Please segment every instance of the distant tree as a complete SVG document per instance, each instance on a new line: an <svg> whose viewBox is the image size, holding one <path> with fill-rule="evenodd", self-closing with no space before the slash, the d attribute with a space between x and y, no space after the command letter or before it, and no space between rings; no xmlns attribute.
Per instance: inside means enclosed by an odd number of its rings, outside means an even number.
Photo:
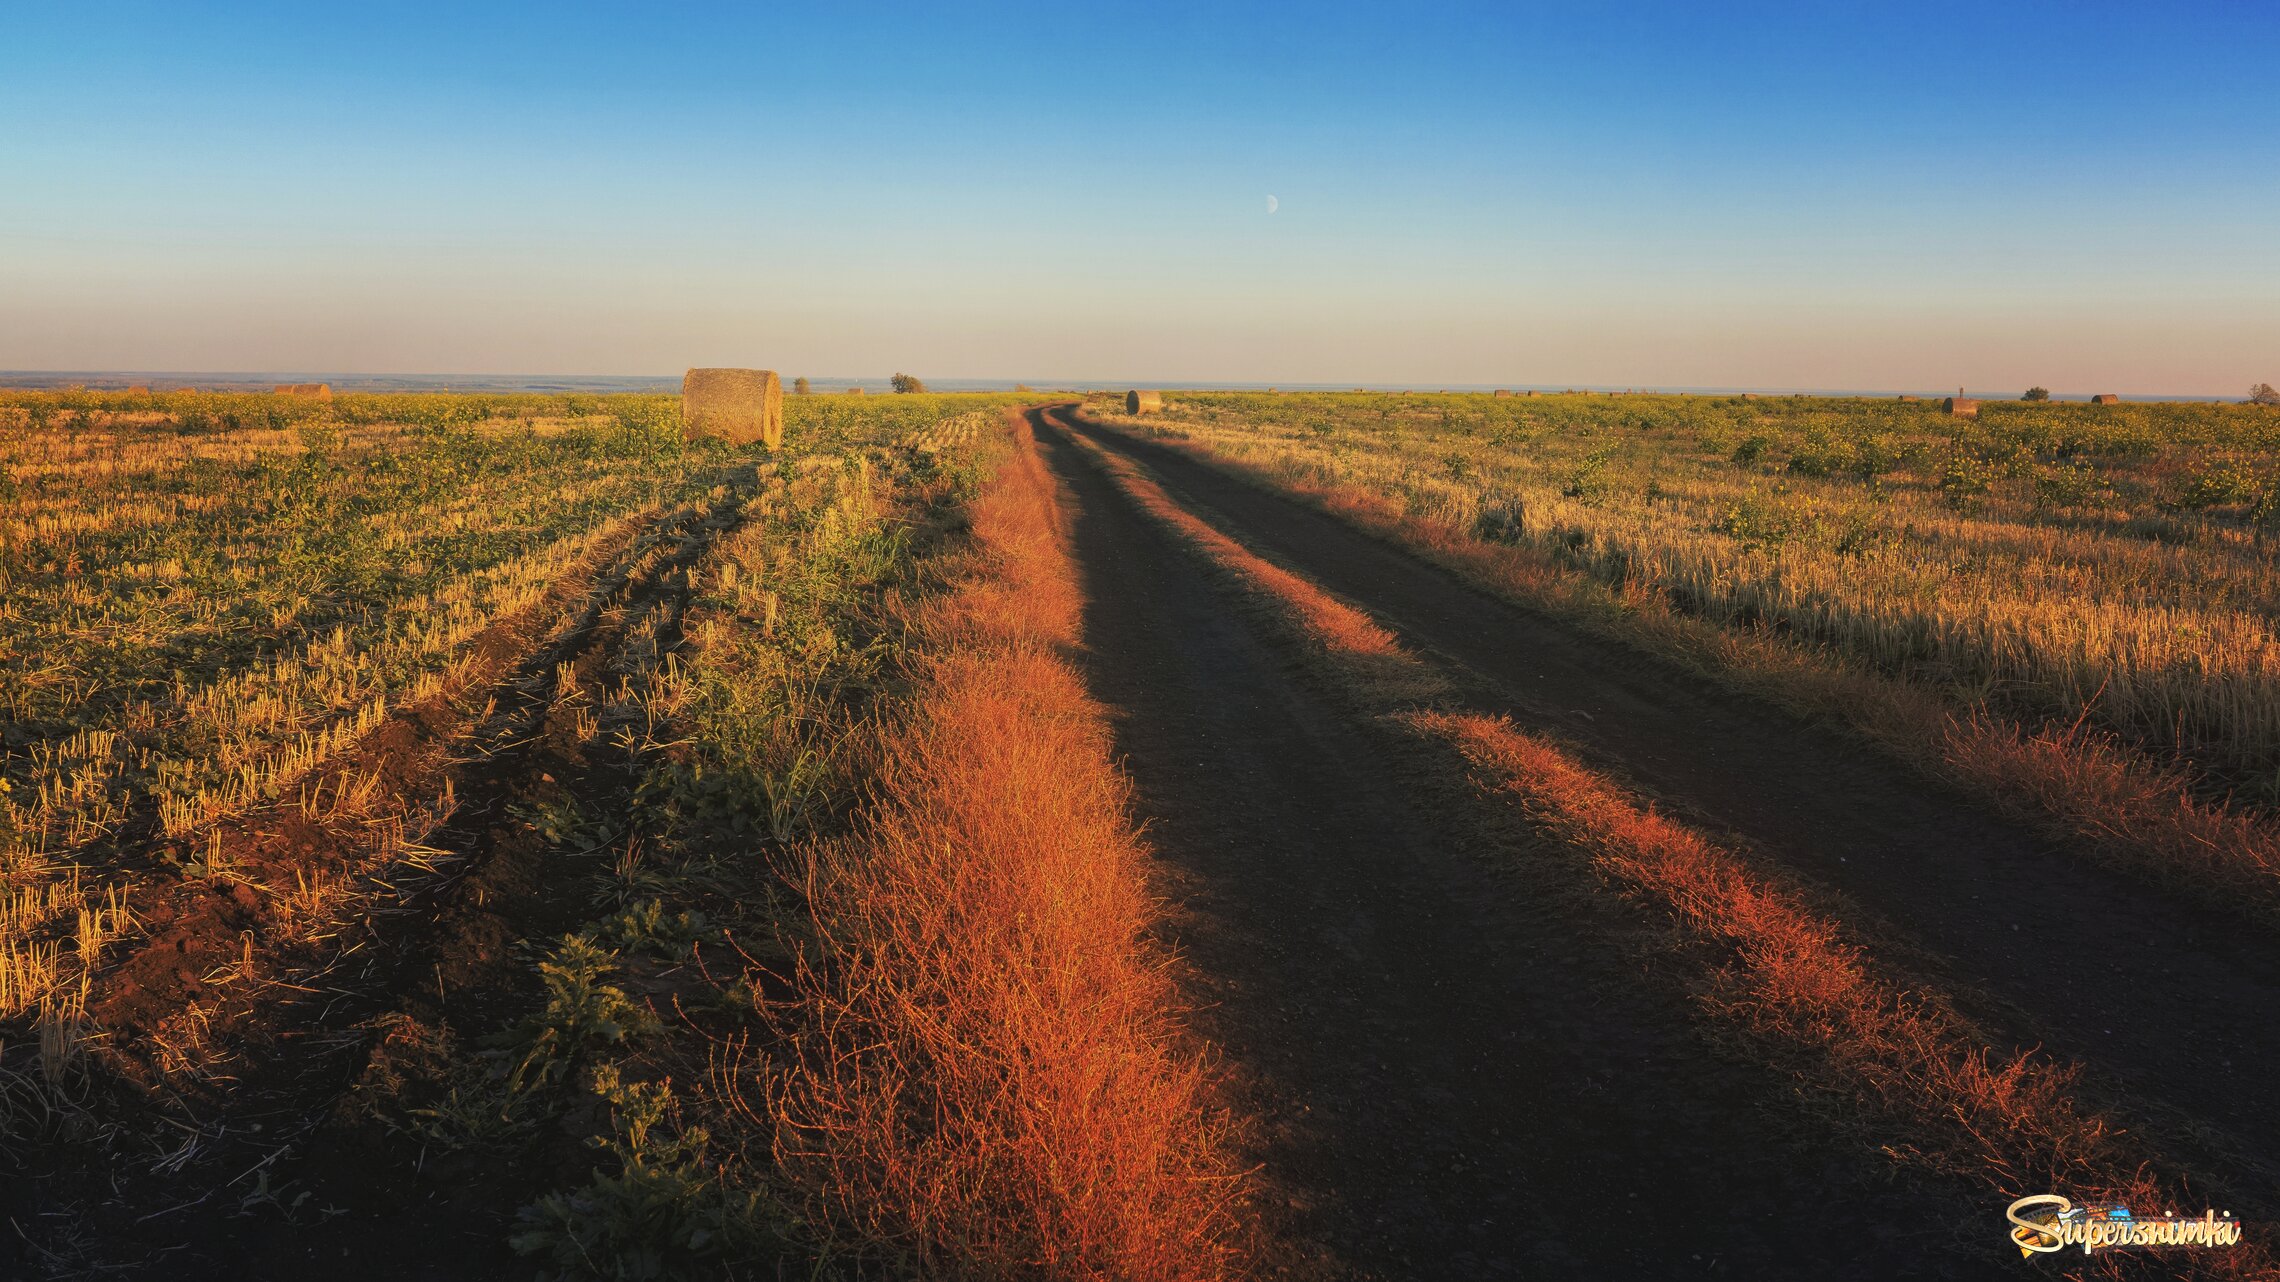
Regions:
<svg viewBox="0 0 2280 1282"><path fill-rule="evenodd" d="M898 372L892 376L891 383L893 391L900 393L922 393L927 390L922 380L914 376Z"/></svg>
<svg viewBox="0 0 2280 1282"><path fill-rule="evenodd" d="M793 391L795 395L810 395L811 388L809 379L802 376L795 378L793 385Z"/></svg>
<svg viewBox="0 0 2280 1282"><path fill-rule="evenodd" d="M2022 396L2022 401L2033 402L2049 401L2051 395L2049 389L2039 386L2029 388Z"/></svg>
<svg viewBox="0 0 2280 1282"><path fill-rule="evenodd" d="M2251 388L2250 403L2265 406L2280 406L2280 390L2276 390L2271 383L2260 383Z"/></svg>

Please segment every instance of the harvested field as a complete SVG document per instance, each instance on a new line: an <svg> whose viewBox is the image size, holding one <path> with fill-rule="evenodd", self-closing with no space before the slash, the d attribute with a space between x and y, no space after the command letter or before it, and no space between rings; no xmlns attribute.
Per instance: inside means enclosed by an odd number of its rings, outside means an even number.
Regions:
<svg viewBox="0 0 2280 1282"><path fill-rule="evenodd" d="M976 396L794 397L781 449L685 437L673 398L0 394L6 473L0 1084L14 1271L31 1276L287 1276L316 1258L342 1276L1185 1278L1982 1277L2007 1251L2001 1207L2031 1192L2280 1216L2259 1066L2276 1058L2280 841L2256 798L2215 790L2259 758L2238 701L2188 716L2202 692L2119 649L2095 699L2032 686L2088 654L2035 649L2060 567L2156 580L2211 633L2244 623L2254 578L2223 599L2186 591L2254 566L2255 505L2188 507L2242 423L2144 406L1988 406L1975 426L1914 403L1707 402L1684 434L1656 429L1657 397L1184 393L1145 418ZM2104 455L2114 502L2158 494L2176 540L2144 548L2003 478L1961 495L1949 480L1992 432L2066 429L2156 436L2152 453ZM1899 587L1900 554L1825 542L1849 494L1811 450L1892 451L1861 504L2024 622L2000 641ZM2065 1266L2074 1275L2259 1277L2270 1245L2237 1248ZM1735 513L1766 484L1801 513L1776 539ZM1886 660L1882 636L1936 637L1946 668ZM1602 1232L1609 1212L1654 1215L1655 1234Z"/></svg>

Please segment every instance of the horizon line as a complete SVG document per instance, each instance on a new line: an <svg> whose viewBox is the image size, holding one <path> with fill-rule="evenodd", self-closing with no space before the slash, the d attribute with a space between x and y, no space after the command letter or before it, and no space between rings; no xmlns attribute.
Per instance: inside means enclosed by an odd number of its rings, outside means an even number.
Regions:
<svg viewBox="0 0 2280 1282"><path fill-rule="evenodd" d="M1922 388L1842 388L1784 385L1652 385L1600 383L1445 383L1434 386L1388 381L1308 382L1020 377L920 376L921 381L938 390L981 391L1026 387L1041 391L1099 391L1136 388L1176 391L1245 391L1366 392L1396 394L1470 394L1509 390L1553 394L1590 392L1653 395L1772 395L1848 398L1915 396L1938 399L1953 395L1986 400L2021 399L2027 388L1958 393ZM445 393L579 391L597 394L631 394L645 388L571 386L535 388L527 384L626 384L679 385L681 374L456 373L295 370L0 370L0 390L51 391L77 385L89 391L120 391L141 381L244 383L248 385L295 381L325 381L343 384L347 389ZM2112 392L2142 403L2247 401L2247 394ZM843 388L891 385L889 376L802 375L814 384ZM2052 401L2088 400L2101 393L2049 390ZM358 389L357 383L420 385L396 388ZM120 387L96 386L85 380L121 383ZM35 385L19 385L17 379L41 380Z"/></svg>

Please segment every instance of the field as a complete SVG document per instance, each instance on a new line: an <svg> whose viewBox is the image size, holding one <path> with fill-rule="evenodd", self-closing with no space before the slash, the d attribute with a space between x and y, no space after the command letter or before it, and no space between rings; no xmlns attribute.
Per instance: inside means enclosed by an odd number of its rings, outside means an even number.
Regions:
<svg viewBox="0 0 2280 1282"><path fill-rule="evenodd" d="M2231 1215L2251 1226L2239 1247L2048 1258L2065 1275L2268 1277L2280 1126L2264 1106L2280 1048L2280 652L2275 652L2280 412L2220 405L1992 405L1963 423L1924 403L1800 398L1168 393L1161 413L998 395L789 396L784 450L684 441L675 397L136 395L0 392L0 1107L11 1276L672 1278L975 1277L1993 1276L2010 1255L2001 1208L2032 1192Z"/></svg>

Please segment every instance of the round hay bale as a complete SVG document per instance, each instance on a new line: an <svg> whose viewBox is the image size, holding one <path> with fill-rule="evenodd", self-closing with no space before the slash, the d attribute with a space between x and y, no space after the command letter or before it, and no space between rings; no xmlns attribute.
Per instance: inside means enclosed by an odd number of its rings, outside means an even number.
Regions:
<svg viewBox="0 0 2280 1282"><path fill-rule="evenodd" d="M333 393L328 384L316 383L301 383L295 384L276 385L273 389L273 394L291 396L328 401L333 400Z"/></svg>
<svg viewBox="0 0 2280 1282"><path fill-rule="evenodd" d="M1943 402L1942 410L1953 417L1964 418L1978 418L1980 405L1978 400L1958 396L1946 398Z"/></svg>
<svg viewBox="0 0 2280 1282"><path fill-rule="evenodd" d="M2115 394L2096 394L2091 399L2093 404L2102 405L2112 405L2121 403L2119 396Z"/></svg>
<svg viewBox="0 0 2280 1282"><path fill-rule="evenodd" d="M1920 401L1920 397L1902 394L1897 397L1898 401L1904 403L1914 403Z"/></svg>
<svg viewBox="0 0 2280 1282"><path fill-rule="evenodd" d="M1500 388L1493 391L1492 396L1496 398L1509 398L1514 394L1509 390Z"/></svg>
<svg viewBox="0 0 2280 1282"><path fill-rule="evenodd" d="M685 373L682 391L682 415L686 439L713 436L737 445L760 441L771 451L781 447L784 429L782 384L776 372L768 370L725 368L691 368Z"/></svg>
<svg viewBox="0 0 2280 1282"><path fill-rule="evenodd" d="M1163 399L1161 393L1157 391L1129 390L1125 396L1126 413L1135 416L1161 412L1163 408Z"/></svg>

